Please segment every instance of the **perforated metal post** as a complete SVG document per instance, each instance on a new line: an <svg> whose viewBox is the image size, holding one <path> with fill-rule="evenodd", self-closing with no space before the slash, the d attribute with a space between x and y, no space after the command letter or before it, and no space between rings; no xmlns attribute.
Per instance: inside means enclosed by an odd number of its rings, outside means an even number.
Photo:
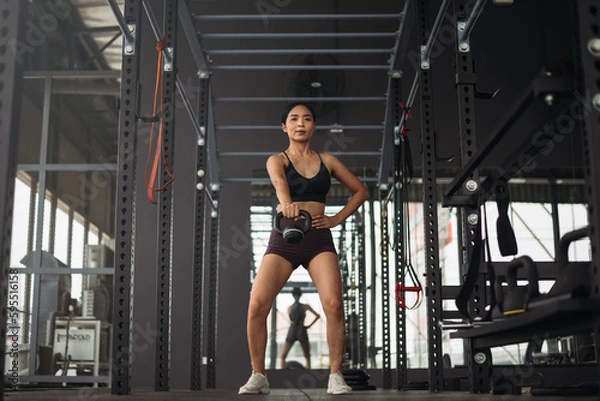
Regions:
<svg viewBox="0 0 600 401"><path fill-rule="evenodd" d="M358 301L359 335L360 346L359 351L359 368L366 368L367 350L366 342L367 336L366 294L367 287L366 283L365 234L365 229L364 206L360 213L355 215L356 219L357 231L356 239L357 243L357 251L356 255L357 259L358 289Z"/></svg>
<svg viewBox="0 0 600 401"><path fill-rule="evenodd" d="M338 256L340 271L342 279L342 285L343 303L344 317L347 319L351 310L350 296L349 292L350 288L348 284L349 273L348 260L348 251L346 241L346 234L348 223L348 221L344 221L340 228L340 235L338 241L338 246L337 246L340 251Z"/></svg>
<svg viewBox="0 0 600 401"><path fill-rule="evenodd" d="M405 161L402 155L402 145L399 128L398 124L405 124L402 120L400 107L397 107L399 100L400 85L398 80L393 80L389 86L394 90L393 95L394 102L391 102L393 109L387 111L395 123L396 128L394 134L394 168L393 173L395 188L394 204L395 224L394 229L396 253L395 254L395 275L396 283L400 282L404 282L405 276L406 246L404 233L405 225L403 209L406 201L404 194L406 193L403 183L403 174L402 165ZM398 390L404 388L408 380L408 370L406 340L406 311L396 301L396 345L397 349L396 358L396 384ZM405 106L411 108L411 102Z"/></svg>
<svg viewBox="0 0 600 401"><path fill-rule="evenodd" d="M391 389L392 385L391 366L391 346L390 299L389 283L390 278L389 271L389 241L387 211L383 211L387 206L385 202L381 202L382 211L381 212L381 220L380 224L382 237L381 238L381 248L380 252L381 260L381 298L382 338L382 387L385 389ZM384 199L386 195L383 191L379 199Z"/></svg>
<svg viewBox="0 0 600 401"><path fill-rule="evenodd" d="M378 290L377 286L378 280L377 276L376 261L378 255L375 238L376 234L376 222L374 209L376 202L372 196L369 201L369 212L370 239L369 243L370 247L370 263L372 267L370 277L370 290L369 319L370 323L369 332L368 359L369 363L366 365L371 368L376 368L375 355L375 351L377 347L376 338L376 321L377 299L376 295Z"/></svg>
<svg viewBox="0 0 600 401"><path fill-rule="evenodd" d="M161 192L158 202L159 212L159 222L157 240L158 253L157 258L157 290L156 329L157 333L156 347L155 391L169 391L170 354L171 348L171 314L172 276L173 198L174 194L173 185L169 185L166 189ZM164 23L163 38L166 48L166 53L171 56L163 59L163 104L164 144L163 150L167 165L172 169L174 164L175 113L176 95L176 57L174 52L177 48L178 16L178 1L166 1L164 5L163 19ZM162 169L162 182L167 182L170 178L165 168Z"/></svg>
<svg viewBox="0 0 600 401"><path fill-rule="evenodd" d="M458 110L460 160L463 167L471 158L477 149L477 128L475 110L476 75L474 69L473 58L471 48L459 39L465 35L467 27L467 17L472 10L468 8L473 3L467 0L456 0L455 5L455 25L458 39L455 46L456 64L456 87ZM478 393L487 393L490 389L491 355L488 350L473 350L471 340L468 338L466 362L469 368L469 377L470 391ZM466 274L465 267L471 262L474 249L475 237L482 234L476 230L481 217L478 203L462 207L460 215L462 230L461 249L463 253L462 259L467 263L461 266L461 273ZM479 275L469 305L469 314L473 317L481 317L485 315L486 282L484 275ZM479 192L479 175L476 168L472 175L462 189L462 194L475 194Z"/></svg>
<svg viewBox="0 0 600 401"><path fill-rule="evenodd" d="M586 183L586 192L588 196L588 214L592 255L592 275L591 279L592 295L596 300L600 299L600 157L600 105L600 34L597 29L600 24L600 6L596 0L578 0L577 5L577 14L579 25L579 49L581 65L581 93L589 96L591 103L582 104L585 127L583 142ZM600 311L597 307L594 313L594 329L596 361L600 375L600 320Z"/></svg>
<svg viewBox="0 0 600 401"><path fill-rule="evenodd" d="M456 49L456 72L457 82L456 86L459 122L459 139L462 167L471 158L477 149L477 128L475 110L476 75L474 70L472 52L460 50L460 42ZM473 250L473 243L477 234L474 229L480 217L478 203L466 206L462 210L462 223L464 235L462 242L462 247L468 262ZM474 292L472 301L469 305L471 316L481 317L485 312L478 304L485 304L485 281L482 275ZM455 20L457 28L457 36L464 28L467 10L468 0L460 0L455 3ZM461 191L468 194L479 193L479 176L477 168Z"/></svg>
<svg viewBox="0 0 600 401"><path fill-rule="evenodd" d="M211 195L212 199L210 228L209 259L209 284L208 293L207 346L207 388L216 388L216 360L217 338L218 300L219 266L220 260L219 256L220 250L220 212L218 191L213 191Z"/></svg>
<svg viewBox="0 0 600 401"><path fill-rule="evenodd" d="M436 147L433 101L433 87L431 70L428 65L420 71L421 118L422 175L423 181L424 244L425 248L426 284L428 328L428 374L429 390L434 391L442 391L444 387L442 340L442 334L439 324L442 318L441 273L439 262L438 216L436 157L435 151ZM417 5L418 34L420 46L425 46L429 38L428 33L430 29L429 18L429 1L420 0Z"/></svg>
<svg viewBox="0 0 600 401"><path fill-rule="evenodd" d="M141 9L141 0L125 0L124 15L127 27L133 36L134 42L124 41L123 48L119 121L117 191L116 202L115 266L113 299L112 376L111 390L112 394L127 395L131 393L131 367L132 357L131 353L135 247L136 164L137 154L137 88L139 76L140 60L139 54Z"/></svg>
<svg viewBox="0 0 600 401"><path fill-rule="evenodd" d="M23 68L20 68L16 54L8 48L8 41L16 39L16 43L21 43L24 24L27 13L27 4L19 0L3 1L0 5L0 59L0 306L1 310L0 319L0 366L5 367L5 358L12 357L10 349L6 355L6 343L12 343L7 336L7 327L16 324L11 319L7 319L8 310L14 310L15 306L7 305L8 287L13 275L9 275L11 238L13 212L14 190L16 170L20 116L22 75ZM0 387L0 399L4 399L4 386L10 387L19 384L3 369L0 373L2 381Z"/></svg>
<svg viewBox="0 0 600 401"><path fill-rule="evenodd" d="M198 178L195 202L195 209L194 230L195 234L194 243L194 262L193 279L192 320L191 390L200 390L202 385L202 369L203 345L202 341L203 329L203 290L205 269L204 258L205 253L206 217L205 211L206 203L204 185L206 174L206 147L204 138L198 138L196 154L196 165ZM202 128L206 126L207 115L208 80L200 80L200 99L198 115L198 120Z"/></svg>
<svg viewBox="0 0 600 401"><path fill-rule="evenodd" d="M404 234L405 228L404 214L403 211L405 202L408 200L404 198L403 178L401 166L403 162L401 152L401 147L399 144L394 146L394 166L395 200L394 204L395 216L395 244L396 248L395 261L396 282L404 283L405 275L406 247ZM397 346L396 367L397 388L401 389L406 385L408 376L407 371L406 328L406 311L396 301L396 340Z"/></svg>

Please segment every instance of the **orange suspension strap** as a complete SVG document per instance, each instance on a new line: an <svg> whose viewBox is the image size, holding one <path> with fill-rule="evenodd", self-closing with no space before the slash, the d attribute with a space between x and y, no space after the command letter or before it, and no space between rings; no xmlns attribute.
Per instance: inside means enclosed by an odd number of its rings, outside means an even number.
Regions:
<svg viewBox="0 0 600 401"><path fill-rule="evenodd" d="M149 201L153 204L157 204L155 193L163 190L174 181L174 177L169 169L166 158L164 144L164 105L163 86L164 82L163 77L163 51L166 46L165 41L157 42L156 49L158 53L156 75L155 91L154 95L153 112L154 117L158 119L158 132L150 176L148 176L153 145L153 140L156 123L156 119L152 122L151 126L147 159L144 175L145 183L147 187L147 196ZM164 168L164 172L170 177L161 187L155 186L157 179L159 164L161 157L162 152L162 161Z"/></svg>

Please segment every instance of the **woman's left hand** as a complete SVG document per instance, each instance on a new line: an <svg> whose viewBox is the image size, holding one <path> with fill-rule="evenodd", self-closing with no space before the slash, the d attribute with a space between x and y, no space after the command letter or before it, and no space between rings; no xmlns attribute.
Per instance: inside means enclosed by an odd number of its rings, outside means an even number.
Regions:
<svg viewBox="0 0 600 401"><path fill-rule="evenodd" d="M312 217L312 226L317 229L323 229L332 228L336 226L337 224L334 218L329 216L323 215L316 215Z"/></svg>

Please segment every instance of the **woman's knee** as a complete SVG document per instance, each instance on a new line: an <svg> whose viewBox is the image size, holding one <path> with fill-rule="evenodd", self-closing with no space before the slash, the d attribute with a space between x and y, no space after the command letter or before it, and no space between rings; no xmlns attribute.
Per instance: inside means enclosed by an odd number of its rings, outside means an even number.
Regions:
<svg viewBox="0 0 600 401"><path fill-rule="evenodd" d="M272 305L270 305L266 302L258 300L253 300L251 299L249 304L248 311L248 319L259 318L266 318L270 311Z"/></svg>
<svg viewBox="0 0 600 401"><path fill-rule="evenodd" d="M329 297L331 298L323 299L322 306L325 314L328 319L335 318L343 318L343 302L341 298L333 297Z"/></svg>

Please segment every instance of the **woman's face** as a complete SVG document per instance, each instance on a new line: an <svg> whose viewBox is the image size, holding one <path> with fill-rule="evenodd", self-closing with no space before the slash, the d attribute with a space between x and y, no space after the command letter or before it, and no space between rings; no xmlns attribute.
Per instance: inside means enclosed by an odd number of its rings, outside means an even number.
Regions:
<svg viewBox="0 0 600 401"><path fill-rule="evenodd" d="M302 105L298 105L291 110L288 115L285 124L282 124L283 131L286 132L291 140L300 141L306 141L310 140L316 127L313 116L308 108Z"/></svg>

